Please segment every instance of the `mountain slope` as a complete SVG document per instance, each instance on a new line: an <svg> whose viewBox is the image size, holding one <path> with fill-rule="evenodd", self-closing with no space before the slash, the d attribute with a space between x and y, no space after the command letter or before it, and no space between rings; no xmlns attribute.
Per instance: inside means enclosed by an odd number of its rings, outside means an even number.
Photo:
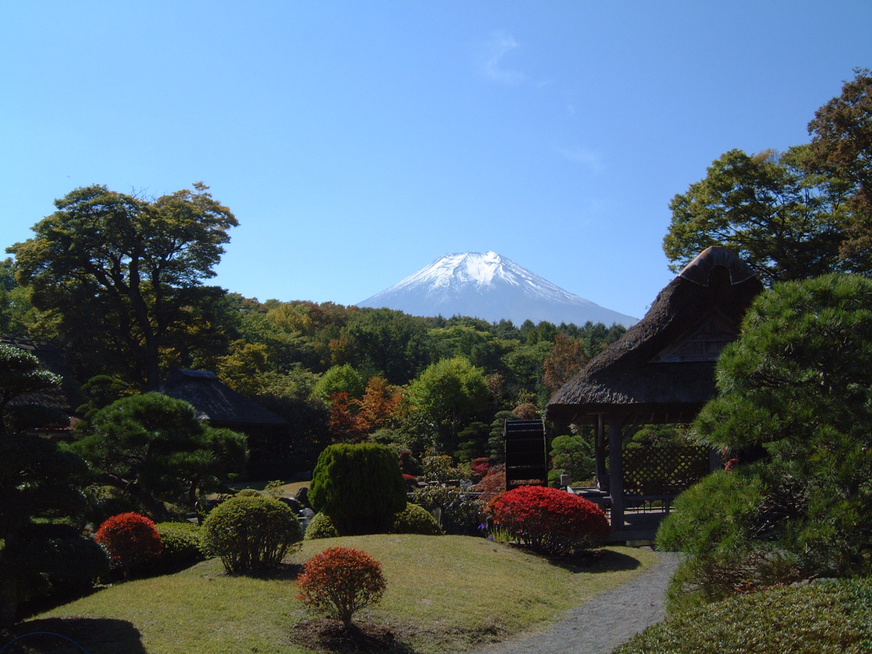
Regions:
<svg viewBox="0 0 872 654"><path fill-rule="evenodd" d="M529 319L535 323L546 321L558 324L562 322L582 325L588 321L631 326L637 319L600 306L565 290L494 252L480 253L458 253L445 255L397 284L359 303L360 307L389 308L420 316L472 316L492 322L507 319L518 325Z"/></svg>

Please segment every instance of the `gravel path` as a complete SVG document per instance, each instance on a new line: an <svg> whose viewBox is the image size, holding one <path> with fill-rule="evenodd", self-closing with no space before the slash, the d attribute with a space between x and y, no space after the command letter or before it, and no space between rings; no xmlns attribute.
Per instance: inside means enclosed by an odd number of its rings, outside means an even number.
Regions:
<svg viewBox="0 0 872 654"><path fill-rule="evenodd" d="M659 562L649 570L639 575L624 585L598 596L571 610L567 616L547 631L521 635L507 641L474 651L468 654L610 654L612 650L649 626L663 620L666 589L678 565L678 555L674 553L659 553Z"/></svg>

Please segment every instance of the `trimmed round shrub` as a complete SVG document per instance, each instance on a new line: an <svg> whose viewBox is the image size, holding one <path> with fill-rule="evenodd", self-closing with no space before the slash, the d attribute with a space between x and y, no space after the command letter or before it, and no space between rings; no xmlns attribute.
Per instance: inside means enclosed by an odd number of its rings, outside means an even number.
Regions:
<svg viewBox="0 0 872 654"><path fill-rule="evenodd" d="M565 555L602 544L611 532L605 513L596 504L565 491L541 486L522 486L506 493L492 503L491 510L495 526L508 533L520 543L536 551L553 555Z"/></svg>
<svg viewBox="0 0 872 654"><path fill-rule="evenodd" d="M364 552L351 548L335 547L325 550L308 561L304 567L303 574L298 578L297 586L301 594L297 597L314 611L326 614L342 621L347 628L351 626L353 614L363 608L376 603L381 599L386 586L380 563Z"/></svg>
<svg viewBox="0 0 872 654"><path fill-rule="evenodd" d="M205 558L200 545L200 527L196 524L188 522L163 522L156 525L163 544L163 551L160 557L160 566L163 570L172 571L180 570L191 566Z"/></svg>
<svg viewBox="0 0 872 654"><path fill-rule="evenodd" d="M201 544L207 553L220 557L227 571L236 573L277 566L289 551L302 540L302 528L292 510L286 505L273 498L259 495L255 496L236 496L222 503L211 512L202 525Z"/></svg>
<svg viewBox="0 0 872 654"><path fill-rule="evenodd" d="M112 568L121 570L125 576L148 565L162 553L163 545L159 533L152 519L137 513L129 512L110 517L99 527L94 539L106 548L109 555Z"/></svg>
<svg viewBox="0 0 872 654"><path fill-rule="evenodd" d="M395 514L391 533L400 534L437 535L441 535L443 532L435 518L425 509L417 504L407 503L406 508L402 511Z"/></svg>
<svg viewBox="0 0 872 654"><path fill-rule="evenodd" d="M384 533L390 529L393 515L406 507L406 488L395 453L389 447L374 443L335 444L328 447L321 453L314 471L309 493L309 498L315 511L327 513L340 535Z"/></svg>
<svg viewBox="0 0 872 654"><path fill-rule="evenodd" d="M310 521L305 532L305 539L310 540L324 538L331 538L338 537L339 535L329 516L322 512L318 512Z"/></svg>

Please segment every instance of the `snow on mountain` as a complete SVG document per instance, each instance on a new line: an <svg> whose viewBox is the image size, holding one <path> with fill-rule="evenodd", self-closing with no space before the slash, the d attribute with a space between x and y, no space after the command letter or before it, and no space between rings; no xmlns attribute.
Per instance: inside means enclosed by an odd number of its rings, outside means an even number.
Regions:
<svg viewBox="0 0 872 654"><path fill-rule="evenodd" d="M583 325L588 321L631 326L637 319L608 309L567 291L494 252L481 253L458 253L446 255L391 287L361 302L357 306L400 310L411 315L448 317L459 315L476 317L491 322L507 319L518 325L529 319L535 323L547 321L558 325L563 322Z"/></svg>

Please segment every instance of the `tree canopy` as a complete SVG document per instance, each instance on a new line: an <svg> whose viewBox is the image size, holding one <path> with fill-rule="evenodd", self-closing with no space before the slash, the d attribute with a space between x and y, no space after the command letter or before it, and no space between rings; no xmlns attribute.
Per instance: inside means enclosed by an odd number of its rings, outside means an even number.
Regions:
<svg viewBox="0 0 872 654"><path fill-rule="evenodd" d="M194 190L183 190L151 201L113 191L104 186L80 187L55 202L57 211L34 225L35 237L7 248L14 255L17 281L31 287L33 303L42 310L56 312L62 317L62 332L84 353L98 338L106 356L118 353L113 362L133 380L152 390L160 381L161 352L172 345L173 333L184 330L190 318L189 308L203 298L198 288L203 279L211 277L229 238L226 230L238 224L231 211L213 199L204 184L194 184Z"/></svg>
<svg viewBox="0 0 872 654"><path fill-rule="evenodd" d="M789 148L784 154L769 150L754 154L732 149L713 162L704 179L691 185L686 193L676 195L671 202L672 220L662 245L675 273L710 245L725 245L748 262L767 286L777 281L804 279L832 272L869 273L872 269L872 92L872 75L868 69L857 69L855 78L844 85L841 94L820 108L808 126L812 143Z"/></svg>

